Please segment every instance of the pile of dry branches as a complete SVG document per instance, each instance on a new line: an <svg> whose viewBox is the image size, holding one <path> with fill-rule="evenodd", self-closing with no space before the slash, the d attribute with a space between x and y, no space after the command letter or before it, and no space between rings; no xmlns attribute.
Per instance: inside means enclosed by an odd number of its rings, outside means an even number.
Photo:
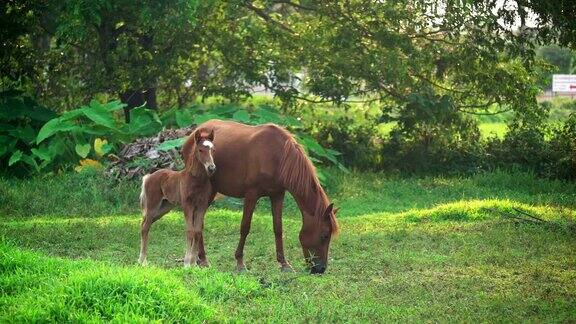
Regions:
<svg viewBox="0 0 576 324"><path fill-rule="evenodd" d="M180 148L163 151L157 149L158 145L166 141L185 137L191 134L195 127L191 126L179 129L171 129L163 130L154 137L140 138L130 143L123 146L117 156L112 156L113 160L106 169L107 175L116 179L131 179L135 177L139 177L159 169L166 168L177 170L183 168L183 161L181 155Z"/></svg>

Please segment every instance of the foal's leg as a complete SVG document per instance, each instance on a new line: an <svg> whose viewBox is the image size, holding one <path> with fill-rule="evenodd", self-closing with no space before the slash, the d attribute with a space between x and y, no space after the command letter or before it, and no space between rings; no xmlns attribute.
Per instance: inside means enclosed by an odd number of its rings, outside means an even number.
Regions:
<svg viewBox="0 0 576 324"><path fill-rule="evenodd" d="M139 260L139 264L143 265L147 265L147 254L148 236L151 225L160 218L173 208L173 205L167 201L161 201L159 202L155 201L151 202L146 202L146 207L144 210L145 213L142 221L141 228L141 246Z"/></svg>
<svg viewBox="0 0 576 324"><path fill-rule="evenodd" d="M199 245L198 262L197 262L200 267L208 267L209 265L204 247L204 235L203 237L204 224L205 212L202 218L202 224L201 235L198 244ZM206 208L205 213L206 211L213 201L216 194L216 192L213 192L212 195L209 200L210 202Z"/></svg>
<svg viewBox="0 0 576 324"><path fill-rule="evenodd" d="M284 251L283 241L282 218L282 213L284 198L284 191L283 193L271 197L271 206L273 218L273 227L275 238L277 260L280 266L280 270L283 272L292 272L293 270L289 263L285 260Z"/></svg>
<svg viewBox="0 0 576 324"><path fill-rule="evenodd" d="M247 270L243 258L243 252L246 238L249 233L251 224L252 217L258 198L251 195L247 195L244 200L244 204L243 215L241 223L240 234L240 238L235 254L237 264L236 269L239 272L243 272Z"/></svg>
<svg viewBox="0 0 576 324"><path fill-rule="evenodd" d="M187 268L197 264L198 257L199 243L202 237L202 233L201 229L202 223L202 219L206 209L202 207L195 206L191 204L186 200L183 201L183 209L186 223L187 247L186 253L184 259L184 267Z"/></svg>
<svg viewBox="0 0 576 324"><path fill-rule="evenodd" d="M199 206L196 211L194 215L194 228L196 229L194 239L195 244L193 253L197 256L196 262L198 266L207 267L209 263L207 262L203 244L203 240L204 220L206 211L209 206Z"/></svg>

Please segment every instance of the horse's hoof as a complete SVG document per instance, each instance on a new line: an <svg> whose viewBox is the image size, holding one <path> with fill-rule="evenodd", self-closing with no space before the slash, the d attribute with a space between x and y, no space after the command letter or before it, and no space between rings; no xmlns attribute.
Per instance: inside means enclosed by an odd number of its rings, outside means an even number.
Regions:
<svg viewBox="0 0 576 324"><path fill-rule="evenodd" d="M293 268L288 264L287 264L280 266L280 271L284 273L290 273L294 272Z"/></svg>
<svg viewBox="0 0 576 324"><path fill-rule="evenodd" d="M206 268L210 266L209 265L208 261L199 261L198 260L197 265L202 268Z"/></svg>
<svg viewBox="0 0 576 324"><path fill-rule="evenodd" d="M245 265L241 265L240 267L240 265L236 267L236 272L239 273L247 273L248 271Z"/></svg>
<svg viewBox="0 0 576 324"><path fill-rule="evenodd" d="M142 260L138 260L138 263L139 265L144 267L148 265L148 264L147 260L143 260L142 262Z"/></svg>

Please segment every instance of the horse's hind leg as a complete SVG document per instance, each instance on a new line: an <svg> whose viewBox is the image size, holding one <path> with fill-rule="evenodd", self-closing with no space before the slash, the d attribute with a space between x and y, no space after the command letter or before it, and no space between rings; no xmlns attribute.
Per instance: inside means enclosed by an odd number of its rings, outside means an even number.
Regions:
<svg viewBox="0 0 576 324"><path fill-rule="evenodd" d="M282 219L282 213L284 197L284 191L283 193L271 197L271 206L273 218L273 227L275 238L276 252L277 256L277 260L280 266L280 270L283 272L292 272L293 270L289 263L286 260L284 254L283 238Z"/></svg>
<svg viewBox="0 0 576 324"><path fill-rule="evenodd" d="M138 262L142 265L147 265L147 256L148 236L151 225L160 218L173 208L172 204L165 200L161 200L160 202L150 202L151 208L144 208L144 215L141 226L141 246L139 258Z"/></svg>

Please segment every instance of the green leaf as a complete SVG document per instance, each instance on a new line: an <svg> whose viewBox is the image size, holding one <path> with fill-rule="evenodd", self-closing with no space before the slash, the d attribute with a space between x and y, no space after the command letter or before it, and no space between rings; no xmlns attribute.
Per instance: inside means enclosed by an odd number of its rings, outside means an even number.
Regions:
<svg viewBox="0 0 576 324"><path fill-rule="evenodd" d="M186 137L181 137L183 138L179 138L171 140L167 140L157 146L157 150L162 151L167 151L171 149L181 147L184 143L186 139Z"/></svg>
<svg viewBox="0 0 576 324"><path fill-rule="evenodd" d="M29 125L24 126L26 127L20 127L22 126L17 127L10 131L9 130L10 135L11 135L19 139L28 144L30 144L34 142L36 138L36 135L33 128Z"/></svg>
<svg viewBox="0 0 576 324"><path fill-rule="evenodd" d="M40 171L40 168L38 164L35 159L31 156L24 154L23 153L21 160L27 164L35 168L36 171Z"/></svg>
<svg viewBox="0 0 576 324"><path fill-rule="evenodd" d="M101 104L92 106L81 108L84 115L97 124L104 126L108 128L115 129L116 127L116 123L113 117L110 112L105 109Z"/></svg>
<svg viewBox="0 0 576 324"><path fill-rule="evenodd" d="M49 151L47 147L44 147L40 148L32 148L31 151L33 155L44 161L50 161L53 159L52 158Z"/></svg>
<svg viewBox="0 0 576 324"><path fill-rule="evenodd" d="M88 155L91 149L91 145L89 144L76 144L75 146L75 150L78 155L83 158L86 158Z"/></svg>
<svg viewBox="0 0 576 324"><path fill-rule="evenodd" d="M108 111L110 112L118 110L123 108L127 106L127 104L125 104L118 100L113 101L109 102L103 106Z"/></svg>
<svg viewBox="0 0 576 324"><path fill-rule="evenodd" d="M205 114L195 116L194 119L194 123L198 125L211 119L215 119L220 117L219 116L209 113L203 113Z"/></svg>
<svg viewBox="0 0 576 324"><path fill-rule="evenodd" d="M250 115L246 110L242 109L240 109L233 114L232 118L237 121L247 123L250 121Z"/></svg>
<svg viewBox="0 0 576 324"><path fill-rule="evenodd" d="M179 110L175 112L175 117L178 127L185 127L190 125L193 123L193 119L189 111L187 110Z"/></svg>
<svg viewBox="0 0 576 324"><path fill-rule="evenodd" d="M13 153L8 162L8 166L12 166L15 163L21 160L23 154L22 151L18 150Z"/></svg>
<svg viewBox="0 0 576 324"><path fill-rule="evenodd" d="M39 131L36 140L37 145L47 138L58 132L71 130L77 127L71 122L60 118L56 118L47 122Z"/></svg>
<svg viewBox="0 0 576 324"><path fill-rule="evenodd" d="M152 111L143 107L139 107L131 110L130 113L130 122L128 125L128 130L130 134L135 136L156 134L159 130L160 132L162 126L155 112Z"/></svg>
<svg viewBox="0 0 576 324"><path fill-rule="evenodd" d="M237 107L232 105L223 105L215 108L210 111L211 114L217 115L221 118L225 118L225 117L229 116L229 114L237 110Z"/></svg>

